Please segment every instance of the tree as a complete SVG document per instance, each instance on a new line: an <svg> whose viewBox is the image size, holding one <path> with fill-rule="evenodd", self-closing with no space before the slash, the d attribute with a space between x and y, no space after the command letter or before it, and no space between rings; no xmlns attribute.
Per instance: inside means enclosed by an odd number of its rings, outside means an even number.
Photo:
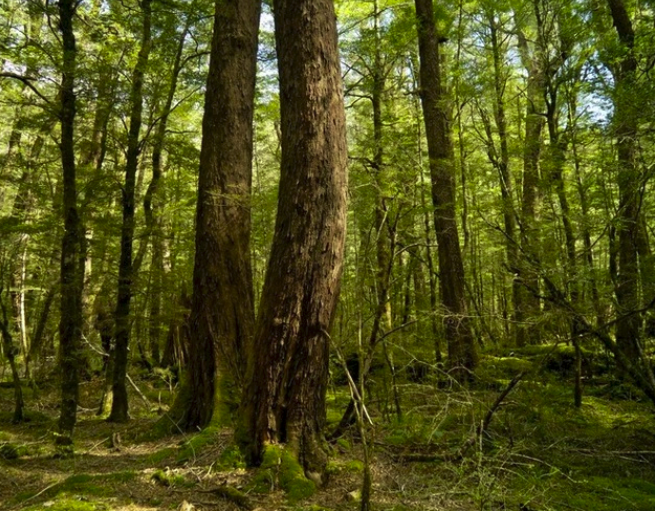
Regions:
<svg viewBox="0 0 655 511"><path fill-rule="evenodd" d="M205 103L196 218L196 246L191 314L191 349L184 390L178 395L171 414L180 428L189 429L206 426L214 415L216 366L218 356L221 381L219 398L222 405L219 414L226 415L235 409L246 366L245 356L251 343L254 324L254 299L250 258L250 206L253 136L252 126L254 103L257 42L260 8L259 0L216 1L213 37Z"/></svg>
<svg viewBox="0 0 655 511"><path fill-rule="evenodd" d="M123 222L121 232L121 249L119 265L117 304L115 314L115 342L112 392L113 396L111 412L108 420L115 422L124 422L128 420L128 401L126 381L130 332L130 307L133 291L134 272L132 254L135 225L135 191L137 167L141 150L140 135L142 120L144 78L151 47L151 38L152 0L142 0L141 7L143 19L140 51L132 75L132 85L130 93L130 118L125 169L125 184L122 192Z"/></svg>
<svg viewBox="0 0 655 511"><path fill-rule="evenodd" d="M450 132L449 117L441 68L439 42L434 19L432 0L416 0L420 66L420 92L427 139L434 211L434 220L438 246L441 300L447 315L445 321L449 363L453 368L461 367L471 370L477 365L477 354L466 301L464 271L457 228L454 156Z"/></svg>
<svg viewBox="0 0 655 511"><path fill-rule="evenodd" d="M74 142L74 126L76 111L76 97L75 93L77 48L73 25L77 3L73 0L59 0L59 27L61 32L63 51L60 112L61 136L60 148L63 174L63 193L64 231L61 253L61 313L59 329L60 339L60 359L62 398L57 443L61 445L70 445L76 420L79 384L78 379L82 322L82 301L83 280L81 252L81 227L77 204L75 151Z"/></svg>
<svg viewBox="0 0 655 511"><path fill-rule="evenodd" d="M635 312L640 308L638 281L639 276L638 255L638 238L640 210L640 189L643 183L636 165L636 142L639 117L637 113L638 103L635 98L637 62L634 45L635 35L632 23L622 0L608 0L613 23L619 38L622 54L617 64L612 70L616 84L613 98L615 111L613 120L616 140L618 175L619 203L616 221L619 240L618 252L619 258L619 269L616 279L616 295L620 317L617 323L616 339L618 347L630 361L638 360L640 353L640 315Z"/></svg>
<svg viewBox="0 0 655 511"><path fill-rule="evenodd" d="M308 474L315 474L318 481L324 475L327 459L324 443L325 404L328 370L329 332L339 292L346 229L346 157L345 117L337 43L336 20L332 0L276 0L274 10L280 89L282 155L278 207L273 244L260 304L253 344L249 359L247 384L241 407L239 438L251 463L260 464L269 444L284 444L292 458L297 459Z"/></svg>
<svg viewBox="0 0 655 511"><path fill-rule="evenodd" d="M540 184L539 166L542 143L542 133L545 122L543 114L545 110L545 66L543 53L540 44L543 31L543 14L540 2L534 2L529 6L535 11L525 14L529 21L534 18L537 42L531 49L524 24L528 24L519 13L515 14L517 29L518 46L523 65L527 72L527 78L525 104L525 129L523 149L523 179L520 224L521 248L532 257L539 258L539 233L537 222L539 214ZM531 266L525 257L519 266L519 273L522 284L520 301L515 313L518 326L516 343L520 346L538 343L540 339L539 329L533 325L540 315L539 284L538 269Z"/></svg>

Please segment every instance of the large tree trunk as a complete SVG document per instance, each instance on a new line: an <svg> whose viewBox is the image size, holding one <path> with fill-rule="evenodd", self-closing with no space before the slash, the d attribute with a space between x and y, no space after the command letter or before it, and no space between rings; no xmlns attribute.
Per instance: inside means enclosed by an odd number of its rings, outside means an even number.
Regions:
<svg viewBox="0 0 655 511"><path fill-rule="evenodd" d="M135 224L135 186L139 155L141 150L139 136L142 119L144 77L151 47L151 0L142 0L141 5L143 20L141 46L132 77L132 87L130 95L130 122L125 173L125 184L122 191L123 221L121 232L121 250L119 266L117 303L115 315L115 338L112 409L108 421L125 422L129 419L126 380L130 331L130 307L133 290L132 289L134 275L133 268L132 253Z"/></svg>
<svg viewBox="0 0 655 511"><path fill-rule="evenodd" d="M613 123L616 137L619 196L619 205L616 221L619 240L618 252L619 266L616 285L617 310L620 316L617 322L616 337L618 347L630 361L635 361L639 358L640 316L634 312L640 308L638 285L639 280L638 265L638 243L640 186L641 182L636 165L636 143L639 106L635 100L635 75L637 68L637 62L634 52L634 40L635 36L631 21L622 0L608 0L614 26L617 32L622 48L622 55L617 66L613 71L615 82Z"/></svg>
<svg viewBox="0 0 655 511"><path fill-rule="evenodd" d="M431 175L435 226L438 248L441 300L446 313L445 328L450 366L471 370L475 368L478 359L469 317L465 293L464 271L460 247L456 217L456 196L454 155L450 133L449 118L441 75L439 42L434 21L432 0L415 0L418 29L420 68L420 91L425 124Z"/></svg>
<svg viewBox="0 0 655 511"><path fill-rule="evenodd" d="M76 113L75 79L76 69L76 41L72 26L77 3L73 0L59 0L60 28L62 34L63 54L60 119L61 123L61 141L60 146L63 175L63 192L64 232L61 255L61 316L59 329L60 337L60 364L62 383L62 401L60 411L58 445L70 445L76 420L78 396L78 373L80 362L82 315L82 301L83 280L80 265L81 240L82 234L77 205L75 153L74 149L74 121Z"/></svg>
<svg viewBox="0 0 655 511"><path fill-rule="evenodd" d="M332 0L276 0L274 7L280 82L282 146L281 175L277 217L271 256L263 290L249 370L248 386L243 398L241 432L249 461L255 464L261 463L265 447L272 443L284 443L292 456L304 466L306 473L324 474L327 461L323 432L326 416L325 398L328 370L329 331L338 296L342 269L346 226L347 176L346 126L337 43L336 19Z"/></svg>
<svg viewBox="0 0 655 511"><path fill-rule="evenodd" d="M215 401L219 403L222 421L235 409L246 366L245 356L251 343L254 326L254 298L250 257L250 204L253 139L252 126L260 2L256 0L216 1L214 32L205 104L198 193L194 285L191 312L191 348L184 386L170 412L181 429L193 429L207 425L213 417ZM220 373L219 395L216 401L216 357Z"/></svg>

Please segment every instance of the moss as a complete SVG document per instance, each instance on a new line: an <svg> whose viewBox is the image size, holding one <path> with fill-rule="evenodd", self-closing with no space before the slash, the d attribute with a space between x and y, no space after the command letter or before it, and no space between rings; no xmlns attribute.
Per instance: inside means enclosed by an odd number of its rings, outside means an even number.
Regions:
<svg viewBox="0 0 655 511"><path fill-rule="evenodd" d="M331 475L338 474L342 471L343 466L342 465L338 463L333 461L329 461L326 467L325 471L327 475Z"/></svg>
<svg viewBox="0 0 655 511"><path fill-rule="evenodd" d="M40 412L32 410L25 410L23 422L27 423L38 424L46 424L52 422L52 419L46 415ZM13 418L14 416L13 411L9 412L1 411L0 414L0 423L9 423L13 422Z"/></svg>
<svg viewBox="0 0 655 511"><path fill-rule="evenodd" d="M226 448L222 451L218 461L219 468L222 470L229 470L240 469L245 468L246 464L245 463L244 457L237 445L233 444Z"/></svg>
<svg viewBox="0 0 655 511"><path fill-rule="evenodd" d="M17 459L21 457L29 455L29 450L27 446L23 445L17 445L10 443L6 443L0 446L0 457L6 460L10 460Z"/></svg>
<svg viewBox="0 0 655 511"><path fill-rule="evenodd" d="M187 441L182 444L177 459L178 462L183 462L196 457L199 452L211 445L216 444L223 426L222 427L222 422L217 413L214 413L214 417L208 426L198 433L194 435Z"/></svg>
<svg viewBox="0 0 655 511"><path fill-rule="evenodd" d="M176 454L176 449L172 447L166 447L149 455L148 458L149 463L154 464L158 464L172 457Z"/></svg>
<svg viewBox="0 0 655 511"><path fill-rule="evenodd" d="M286 493L288 500L292 503L311 497L316 491L316 484L305 476L304 471L296 457L291 451L281 446L272 444L266 446L263 455L263 459L258 473L253 480L253 492L264 493L278 486Z"/></svg>
<svg viewBox="0 0 655 511"><path fill-rule="evenodd" d="M96 511L107 510L108 508L105 504L88 502L77 499L67 498L45 502L45 503L32 506L24 509L27 511Z"/></svg>
<svg viewBox="0 0 655 511"><path fill-rule="evenodd" d="M239 390L232 379L223 372L218 378L216 386L215 407L212 420L212 424L219 427L231 427L239 405L240 395Z"/></svg>
<svg viewBox="0 0 655 511"><path fill-rule="evenodd" d="M558 509L564 505L568 508L595 511L622 511L628 509L639 511L649 511L655 508L655 484L638 479L614 477L591 477L576 484L563 483L551 488L548 495L548 504L554 509Z"/></svg>
<svg viewBox="0 0 655 511"><path fill-rule="evenodd" d="M194 485L194 483L187 480L184 476L180 475L168 470L157 470L152 474L151 479L155 482L165 487L189 487Z"/></svg>
<svg viewBox="0 0 655 511"><path fill-rule="evenodd" d="M180 432L178 431L174 431L174 425L168 415L164 414L160 419L143 432L136 437L136 442L143 442L156 441Z"/></svg>
<svg viewBox="0 0 655 511"><path fill-rule="evenodd" d="M347 462L345 466L345 469L349 472L351 472L360 473L364 471L364 464L362 461L358 460L352 460L348 462Z"/></svg>
<svg viewBox="0 0 655 511"><path fill-rule="evenodd" d="M287 494L289 500L293 502L307 498L313 495L316 491L316 484L305 477L304 470L294 455L287 450L283 450L282 454L279 478L280 486Z"/></svg>
<svg viewBox="0 0 655 511"><path fill-rule="evenodd" d="M354 473L359 473L363 472L364 466L362 462L358 460L354 460L346 461L337 459L329 462L326 468L326 474L330 475L335 474L340 474L345 472Z"/></svg>
<svg viewBox="0 0 655 511"><path fill-rule="evenodd" d="M343 437L342 437L337 440L336 444L341 448L349 452L352 448L350 441Z"/></svg>
<svg viewBox="0 0 655 511"><path fill-rule="evenodd" d="M502 357L490 356L486 356L481 361L480 367L476 372L479 380L486 386L491 382L495 382L499 380L500 387L504 387L507 381L511 379L521 372L530 372L534 367L534 363L528 360L511 356Z"/></svg>
<svg viewBox="0 0 655 511"><path fill-rule="evenodd" d="M124 484L133 481L136 477L136 473L131 471L125 471L107 474L78 474L70 476L63 481L54 485L46 491L39 495L40 498L47 499L51 499L60 495L65 496L70 495L79 496L108 497L114 495L114 486L117 484ZM15 496L14 501L21 502L36 496L33 492L26 492Z"/></svg>
<svg viewBox="0 0 655 511"><path fill-rule="evenodd" d="M392 445L421 444L429 443L436 438L442 437L443 432L440 430L448 426L447 422L455 419L448 415L439 423L438 428L433 424L431 419L416 414L412 414L401 420L395 420L392 426L394 428L386 435L385 442Z"/></svg>

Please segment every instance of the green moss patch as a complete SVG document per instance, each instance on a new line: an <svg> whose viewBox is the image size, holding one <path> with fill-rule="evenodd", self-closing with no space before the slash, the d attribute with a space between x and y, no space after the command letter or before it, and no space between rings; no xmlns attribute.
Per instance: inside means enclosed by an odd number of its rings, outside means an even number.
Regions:
<svg viewBox="0 0 655 511"><path fill-rule="evenodd" d="M212 424L200 432L194 435L187 441L182 444L177 459L178 462L183 462L196 457L204 449L217 442L221 427L212 423Z"/></svg>
<svg viewBox="0 0 655 511"><path fill-rule="evenodd" d="M260 493L265 493L277 487L281 488L286 494L289 501L293 503L311 497L316 491L316 484L305 476L303 468L293 453L279 445L267 445L264 451L263 460L257 474L253 480L253 491Z"/></svg>
<svg viewBox="0 0 655 511"><path fill-rule="evenodd" d="M196 485L191 481L187 480L183 475L177 474L173 471L167 470L157 470L151 475L151 480L160 485L166 487L190 487Z"/></svg>
<svg viewBox="0 0 655 511"><path fill-rule="evenodd" d="M39 495L39 499L52 499L58 496L85 497L111 497L114 493L114 486L117 484L124 484L133 481L136 477L136 473L131 471L127 471L105 474L79 474L73 475L58 483ZM35 497L38 493L24 493L16 495L14 500L18 502L22 502Z"/></svg>
<svg viewBox="0 0 655 511"><path fill-rule="evenodd" d="M218 464L218 468L221 470L228 470L242 469L246 467L246 465L244 457L237 445L231 444L222 451L219 457Z"/></svg>
<svg viewBox="0 0 655 511"><path fill-rule="evenodd" d="M58 499L54 501L47 501L43 503L25 508L26 511L104 511L110 509L107 505L100 503L94 503L72 498L64 498L62 499Z"/></svg>
<svg viewBox="0 0 655 511"><path fill-rule="evenodd" d="M548 497L544 503L554 509L567 508L600 511L621 511L629 509L639 511L650 511L655 508L655 484L638 479L626 478L592 477L580 481L576 484L563 484L555 486L548 492Z"/></svg>

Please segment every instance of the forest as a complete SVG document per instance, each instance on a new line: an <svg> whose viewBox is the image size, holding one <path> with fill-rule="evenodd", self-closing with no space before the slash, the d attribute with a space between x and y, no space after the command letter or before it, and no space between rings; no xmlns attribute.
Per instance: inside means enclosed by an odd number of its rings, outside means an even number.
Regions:
<svg viewBox="0 0 655 511"><path fill-rule="evenodd" d="M646 0L0 0L0 265L0 509L41 511L236 510L651 511L655 506L655 198L651 178L655 172L655 1Z"/></svg>

